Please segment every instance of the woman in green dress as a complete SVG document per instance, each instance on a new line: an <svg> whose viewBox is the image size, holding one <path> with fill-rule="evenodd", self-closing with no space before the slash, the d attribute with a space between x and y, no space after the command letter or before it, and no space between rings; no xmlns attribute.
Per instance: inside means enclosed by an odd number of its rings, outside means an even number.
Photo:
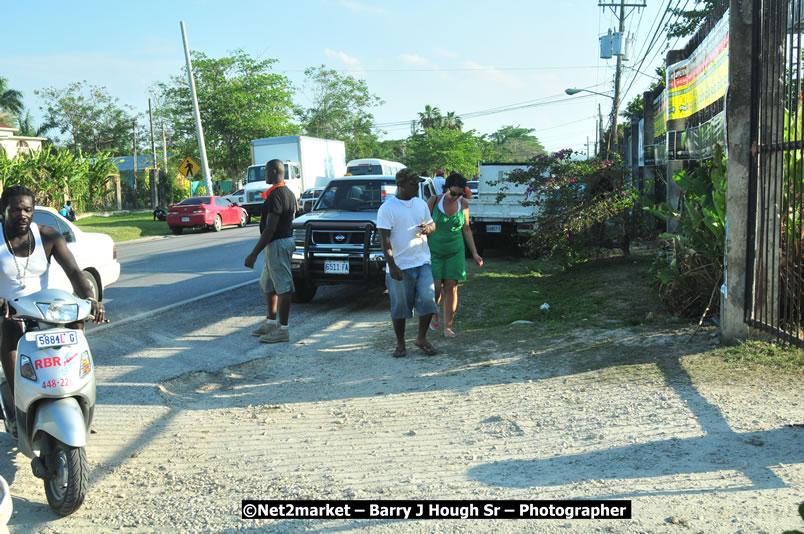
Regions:
<svg viewBox="0 0 804 534"><path fill-rule="evenodd" d="M458 281L466 279L465 253L465 244L478 267L483 265L483 259L478 255L469 224L469 205L464 196L466 185L466 179L463 175L453 172L446 180L443 194L434 196L428 199L428 206L436 225L436 231L428 237L435 290L436 304L440 307L443 292L444 309L443 313L445 337L454 337L453 325L454 317L458 302L458 295L457 291ZM439 329L439 315L435 314L430 325L432 329Z"/></svg>

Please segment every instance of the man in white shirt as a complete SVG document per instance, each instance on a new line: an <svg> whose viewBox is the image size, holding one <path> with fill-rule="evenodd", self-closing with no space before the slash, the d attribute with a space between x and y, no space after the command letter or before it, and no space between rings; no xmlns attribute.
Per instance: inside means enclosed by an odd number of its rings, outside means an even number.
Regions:
<svg viewBox="0 0 804 534"><path fill-rule="evenodd" d="M386 282L391 302L391 316L397 343L393 357L403 357L407 355L405 344L405 321L411 317L414 306L419 318L418 332L415 345L428 355L434 355L438 351L427 341L426 336L432 315L437 312L434 297L434 285L430 263L430 254L426 236L435 232L435 226L427 204L418 197L419 182L424 180L414 170L405 168L396 174L397 193L382 204L378 213L377 222L386 263Z"/></svg>

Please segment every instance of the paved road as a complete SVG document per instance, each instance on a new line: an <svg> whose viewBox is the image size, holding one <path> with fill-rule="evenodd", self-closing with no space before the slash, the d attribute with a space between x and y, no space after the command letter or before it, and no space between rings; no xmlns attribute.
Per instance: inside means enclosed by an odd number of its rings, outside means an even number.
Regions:
<svg viewBox="0 0 804 534"><path fill-rule="evenodd" d="M226 228L219 233L195 231L176 236L122 243L117 246L118 260L121 264L121 278L106 290L104 297L108 317L114 322L172 304L258 279L262 264L261 255L253 271L244 267L242 262L258 238L259 232L257 225L250 225L244 228Z"/></svg>

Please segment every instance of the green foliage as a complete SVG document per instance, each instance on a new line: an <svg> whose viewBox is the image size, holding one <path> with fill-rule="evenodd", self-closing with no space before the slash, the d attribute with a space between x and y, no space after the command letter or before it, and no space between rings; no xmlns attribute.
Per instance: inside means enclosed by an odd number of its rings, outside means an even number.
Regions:
<svg viewBox="0 0 804 534"><path fill-rule="evenodd" d="M406 140L402 139L403 140L386 140L378 142L377 146L376 157L380 159L403 162L406 160L407 155Z"/></svg>
<svg viewBox="0 0 804 534"><path fill-rule="evenodd" d="M293 89L290 81L284 76L270 72L276 59L257 60L241 50L235 50L229 57L211 58L200 52L192 51L193 70L209 164L214 173L224 173L234 180L242 177L251 161L250 141L254 139L297 134L299 129L290 122L294 107L292 101ZM172 77L169 83L158 84L163 104L157 114L167 119L172 133L171 144L179 154L197 157L198 152L191 97L185 73Z"/></svg>
<svg viewBox="0 0 804 534"><path fill-rule="evenodd" d="M372 131L373 115L367 110L385 103L380 98L370 92L365 80L358 80L351 76L338 74L337 70L327 69L323 66L306 69L307 85L311 92L312 106L298 113L307 135L329 139L336 139L345 141L347 160L368 157L376 157L378 146L377 135Z"/></svg>
<svg viewBox="0 0 804 534"><path fill-rule="evenodd" d="M681 8L670 8L669 11L677 17L675 21L666 25L667 35L667 39L677 38L681 38L693 35L701 24L714 9L715 0L696 0L693 8L688 10Z"/></svg>
<svg viewBox="0 0 804 534"><path fill-rule="evenodd" d="M435 129L463 130L463 123L459 116L454 112L448 112L443 116L439 108L427 104L425 108L424 112L419 112L419 118L418 125L422 130ZM412 135L416 134L418 130L413 130Z"/></svg>
<svg viewBox="0 0 804 534"><path fill-rule="evenodd" d="M4 152L0 152L0 184L4 187L15 185L25 185L36 192L36 204L59 208L67 200L72 200L77 211L87 211L107 206L110 200L110 184L118 172L111 154L99 153L92 158L76 157L71 151L49 146L37 151L21 153L9 160Z"/></svg>
<svg viewBox="0 0 804 534"><path fill-rule="evenodd" d="M691 172L683 170L676 173L673 178L680 189L683 205L680 212L666 203L654 205L644 199L644 209L672 225L678 224L678 232L660 235L666 240L667 245L654 264L653 270L659 282L660 295L667 306L675 313L688 316L700 315L706 309L710 296L719 286L722 278L725 237L726 205L726 159L718 145L713 160L704 162ZM712 314L717 311L717 299L713 299Z"/></svg>
<svg viewBox="0 0 804 534"><path fill-rule="evenodd" d="M530 160L535 156L545 153L544 147L535 136L529 135L535 130L507 124L488 136L490 143L490 153L484 155L484 161L505 162L512 162L516 163Z"/></svg>
<svg viewBox="0 0 804 534"><path fill-rule="evenodd" d="M153 220L152 210L134 212L122 215L104 216L96 216L81 218L76 223L79 227L86 231L103 233L109 235L117 243L143 237L164 235L169 233L169 229L165 221Z"/></svg>
<svg viewBox="0 0 804 534"><path fill-rule="evenodd" d="M601 248L620 248L627 257L630 253L630 242L637 229L637 218L632 217L632 210L637 204L637 194L624 184L628 172L618 160L603 160L599 159L577 160L571 158L572 150L567 149L548 155L536 156L527 170L511 173L509 181L528 185L528 204L539 206L536 228L528 241L532 253L546 255L557 259L566 266L585 260L599 253Z"/></svg>
<svg viewBox="0 0 804 534"><path fill-rule="evenodd" d="M8 81L5 77L0 77L0 110L4 111L13 116L21 114L24 108L22 101L23 96L21 92L17 90L8 87Z"/></svg>
<svg viewBox="0 0 804 534"><path fill-rule="evenodd" d="M94 155L103 152L122 154L130 152L130 140L134 118L130 113L134 109L126 105L127 110L120 106L117 98L110 95L106 88L88 85L86 81L72 83L63 89L51 87L34 92L45 101L42 109L46 112L45 124L68 136L63 142L58 137L54 140L56 144L69 147L75 152L80 151L85 154Z"/></svg>
<svg viewBox="0 0 804 534"><path fill-rule="evenodd" d="M405 160L406 165L423 174L433 174L437 168L441 168L462 173L467 177L477 175L477 164L481 157L481 153L474 131L466 132L449 129L427 129L422 133L414 134L408 140L406 146L408 154Z"/></svg>

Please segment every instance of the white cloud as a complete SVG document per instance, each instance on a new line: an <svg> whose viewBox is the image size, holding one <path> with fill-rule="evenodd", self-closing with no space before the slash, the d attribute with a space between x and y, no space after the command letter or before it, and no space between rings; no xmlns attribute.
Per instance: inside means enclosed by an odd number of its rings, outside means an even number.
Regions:
<svg viewBox="0 0 804 534"><path fill-rule="evenodd" d="M483 65L470 60L465 60L463 64L465 68L477 71L477 74L484 77L488 80L503 84L511 88L518 89L524 86L522 83L517 77L505 73L492 66Z"/></svg>
<svg viewBox="0 0 804 534"><path fill-rule="evenodd" d="M445 48L437 47L433 48L433 52L438 56L447 58L454 59L458 58L458 53L457 53Z"/></svg>
<svg viewBox="0 0 804 534"><path fill-rule="evenodd" d="M365 12L383 15L387 13L384 9L359 3L353 2L346 0L341 0L340 5L346 8L356 12Z"/></svg>
<svg viewBox="0 0 804 534"><path fill-rule="evenodd" d="M327 48L324 51L326 56L331 58L336 59L349 66L356 67L360 65L360 60L341 51L337 51Z"/></svg>

